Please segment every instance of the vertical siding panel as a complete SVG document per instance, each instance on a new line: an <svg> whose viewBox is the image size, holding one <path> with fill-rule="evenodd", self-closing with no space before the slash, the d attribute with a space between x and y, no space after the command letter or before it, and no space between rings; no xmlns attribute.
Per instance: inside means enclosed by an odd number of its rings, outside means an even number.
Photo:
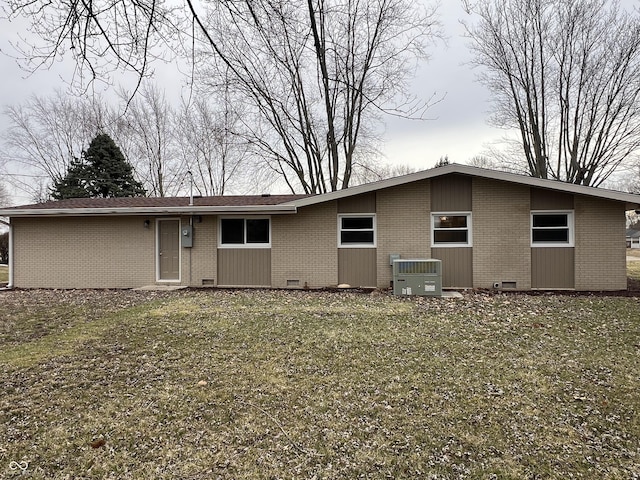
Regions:
<svg viewBox="0 0 640 480"><path fill-rule="evenodd" d="M344 214L345 213L374 213L376 210L376 192L371 192L369 193L343 198L338 200L338 213Z"/></svg>
<svg viewBox="0 0 640 480"><path fill-rule="evenodd" d="M376 248L341 248L338 252L338 280L340 284L348 284L353 287L376 287L377 283L376 272Z"/></svg>
<svg viewBox="0 0 640 480"><path fill-rule="evenodd" d="M431 179L431 212L452 212L456 211L463 212L472 211L473 202L472 177L454 174ZM431 252L431 257L442 260L443 280L443 287L452 287L467 288L473 286L473 251L471 247L451 248L440 248L432 245Z"/></svg>
<svg viewBox="0 0 640 480"><path fill-rule="evenodd" d="M574 274L575 270L574 259L574 248L569 248L547 247L545 248L532 248L531 252L532 288L574 288L575 284Z"/></svg>
<svg viewBox="0 0 640 480"><path fill-rule="evenodd" d="M270 249L224 249L222 248L218 250L218 269L219 285L228 286L270 286L271 276L271 253Z"/></svg>
<svg viewBox="0 0 640 480"><path fill-rule="evenodd" d="M537 188L530 188L530 194L531 210L570 210L574 208L574 195L572 194Z"/></svg>
<svg viewBox="0 0 640 480"><path fill-rule="evenodd" d="M431 179L431 208L433 212L444 211L472 211L472 178L466 176L454 174Z"/></svg>
<svg viewBox="0 0 640 480"><path fill-rule="evenodd" d="M433 247L431 250L432 258L438 259L442 261L442 283L443 287L454 288L469 288L473 286L473 267L472 248L439 248Z"/></svg>

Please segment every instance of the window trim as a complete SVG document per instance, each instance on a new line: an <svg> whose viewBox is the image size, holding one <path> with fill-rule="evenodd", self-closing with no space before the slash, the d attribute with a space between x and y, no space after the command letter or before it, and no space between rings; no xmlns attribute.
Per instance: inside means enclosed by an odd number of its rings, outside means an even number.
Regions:
<svg viewBox="0 0 640 480"><path fill-rule="evenodd" d="M473 246L473 234L472 211L440 211L438 212L431 212L430 239L432 249L433 248L458 248L463 247L465 248ZM454 231L452 230L460 231L467 230L467 242L443 243L435 243L435 234L436 230L447 230ZM463 216L467 217L467 228L457 228L445 229L441 228L437 229L435 227L435 218L442 216Z"/></svg>
<svg viewBox="0 0 640 480"><path fill-rule="evenodd" d="M575 246L575 225L574 210L532 210L530 213L530 247L535 248L556 247L571 248ZM533 238L534 226L534 215L567 215L568 242L534 242ZM546 229L561 228L566 228L564 227L546 227ZM538 229L544 229L545 227L536 227Z"/></svg>
<svg viewBox="0 0 640 480"><path fill-rule="evenodd" d="M227 249L260 249L271 248L272 232L272 225L271 216L255 216L251 215L247 216L219 216L218 221L218 227L217 238L218 248ZM267 219L269 222L269 243L247 243L247 226L246 224L247 220L258 220L261 219ZM222 220L227 220L230 219L239 219L243 220L243 243L222 243Z"/></svg>
<svg viewBox="0 0 640 480"><path fill-rule="evenodd" d="M377 248L377 228L376 213L349 213L347 214L338 214L337 237L338 248ZM342 218L372 218L373 243L342 243ZM359 231L371 231L368 229L362 229ZM353 230L347 229L345 231L351 231Z"/></svg>

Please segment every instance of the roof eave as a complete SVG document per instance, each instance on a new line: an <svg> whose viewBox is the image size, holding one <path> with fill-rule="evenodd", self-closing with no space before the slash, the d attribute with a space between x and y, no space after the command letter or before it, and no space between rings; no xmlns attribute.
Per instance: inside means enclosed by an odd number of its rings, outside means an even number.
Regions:
<svg viewBox="0 0 640 480"><path fill-rule="evenodd" d="M152 215L178 215L211 214L236 214L240 213L269 214L287 214L296 212L298 207L291 205L246 205L244 206L191 206L169 207L132 207L86 208L22 209L0 210L0 216L12 217L77 216L129 216Z"/></svg>

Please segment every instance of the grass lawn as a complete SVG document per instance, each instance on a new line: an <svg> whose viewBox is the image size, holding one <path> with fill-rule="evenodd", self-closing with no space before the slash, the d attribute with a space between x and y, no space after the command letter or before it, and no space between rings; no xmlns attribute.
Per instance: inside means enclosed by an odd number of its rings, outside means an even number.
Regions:
<svg viewBox="0 0 640 480"><path fill-rule="evenodd" d="M4 283L8 282L8 266L1 266L0 264L0 283Z"/></svg>
<svg viewBox="0 0 640 480"><path fill-rule="evenodd" d="M630 289L636 289L640 288L640 260L636 261L627 261L627 276L629 280L628 284ZM637 257L640 258L640 249L627 249L627 256Z"/></svg>
<svg viewBox="0 0 640 480"><path fill-rule="evenodd" d="M0 291L0 477L21 479L19 461L33 479L92 478L99 479L382 478L532 478L632 479L640 477L640 298L470 294L459 300L430 299L408 300L379 295L341 293L202 290L178 292L86 291Z"/></svg>

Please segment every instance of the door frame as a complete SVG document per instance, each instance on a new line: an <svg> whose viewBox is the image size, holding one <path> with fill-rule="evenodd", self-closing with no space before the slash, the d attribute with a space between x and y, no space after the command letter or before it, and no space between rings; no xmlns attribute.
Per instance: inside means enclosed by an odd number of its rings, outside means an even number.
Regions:
<svg viewBox="0 0 640 480"><path fill-rule="evenodd" d="M161 218L156 218L155 225L155 239L156 237L155 246L156 278L157 283L181 283L182 263L181 230L181 217L163 217ZM177 229L178 243L178 256L179 254L178 263L179 261L178 270L178 279L161 279L160 252L160 222L165 221L177 221L178 223Z"/></svg>

